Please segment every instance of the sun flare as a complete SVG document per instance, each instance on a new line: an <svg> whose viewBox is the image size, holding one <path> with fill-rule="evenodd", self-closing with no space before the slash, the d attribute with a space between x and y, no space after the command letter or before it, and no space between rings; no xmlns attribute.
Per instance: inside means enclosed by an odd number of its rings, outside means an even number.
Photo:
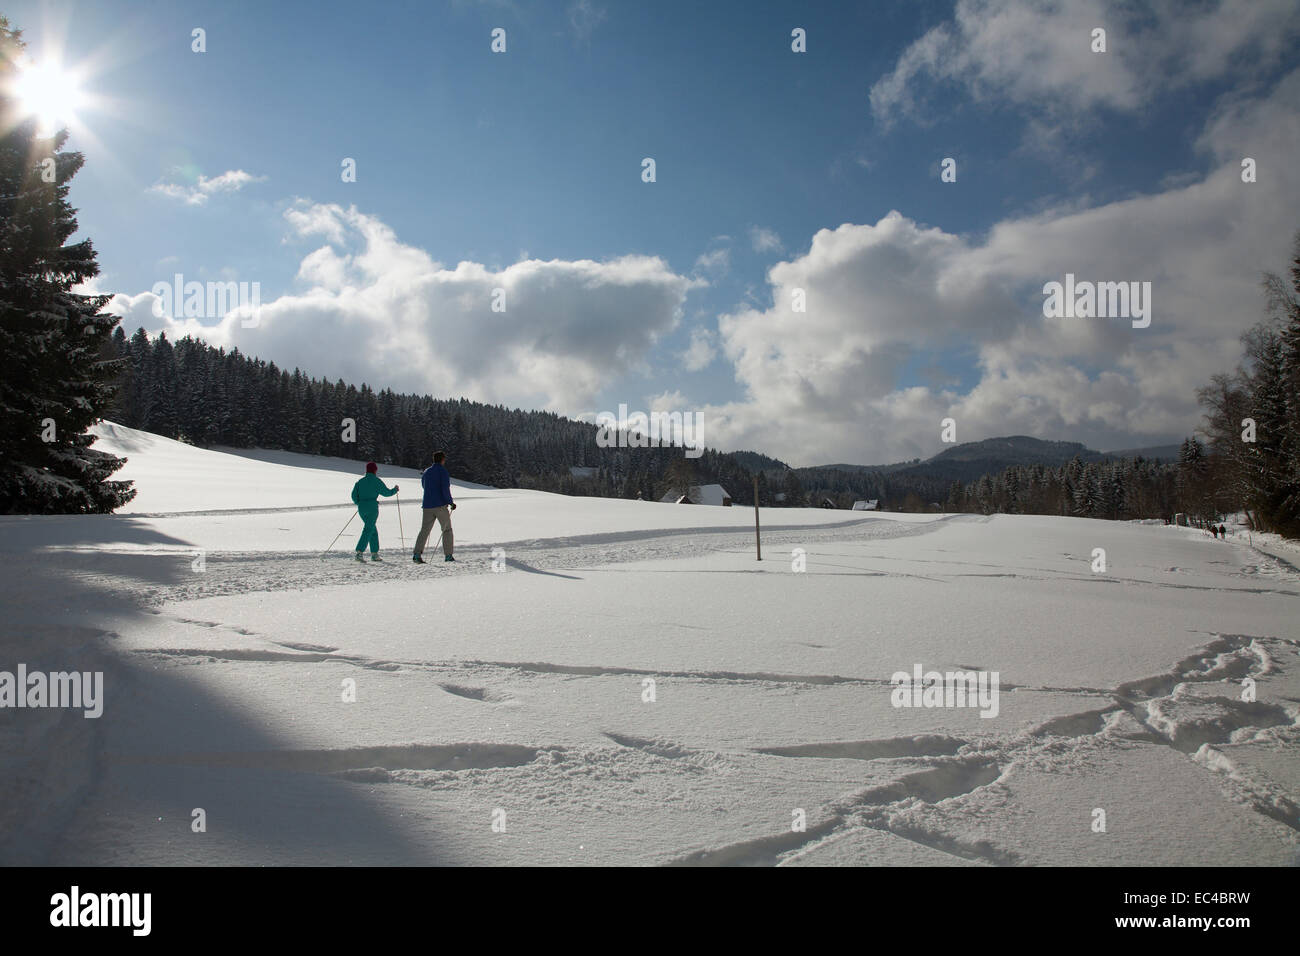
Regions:
<svg viewBox="0 0 1300 956"><path fill-rule="evenodd" d="M58 129L75 124L77 110L85 104L86 100L77 75L55 61L26 63L16 74L13 91L24 114L36 117L41 135L48 135Z"/></svg>

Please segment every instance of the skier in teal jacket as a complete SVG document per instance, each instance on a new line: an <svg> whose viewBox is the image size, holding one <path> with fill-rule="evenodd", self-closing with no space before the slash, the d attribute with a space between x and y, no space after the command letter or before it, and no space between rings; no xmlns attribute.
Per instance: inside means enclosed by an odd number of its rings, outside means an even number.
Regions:
<svg viewBox="0 0 1300 956"><path fill-rule="evenodd" d="M351 497L363 522L363 530L356 546L356 560L363 561L363 552L368 542L370 548L372 561L382 561L378 555L379 543L376 521L379 513L377 497L381 495L387 497L394 495L399 489L397 485L389 489L377 475L377 465L374 461L366 464L366 475L356 482L351 493Z"/></svg>

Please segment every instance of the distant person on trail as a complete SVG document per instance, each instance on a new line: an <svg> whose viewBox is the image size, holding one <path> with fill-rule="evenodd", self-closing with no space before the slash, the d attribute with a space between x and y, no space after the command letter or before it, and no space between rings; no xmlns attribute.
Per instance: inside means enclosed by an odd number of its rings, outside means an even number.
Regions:
<svg viewBox="0 0 1300 956"><path fill-rule="evenodd" d="M1221 524L1218 529L1220 538L1226 539L1227 530L1225 526Z"/></svg>
<svg viewBox="0 0 1300 956"><path fill-rule="evenodd" d="M433 455L434 463L422 473L421 480L423 487L423 518L421 528L414 547L413 562L424 563L422 555L435 521L440 525L445 562L453 562L453 533L450 514L456 507L451 494L449 472L445 466L446 452L438 451Z"/></svg>
<svg viewBox="0 0 1300 956"><path fill-rule="evenodd" d="M379 542L376 522L379 514L378 496L393 496L399 489L397 485L389 489L377 475L377 463L367 462L365 475L355 483L351 493L351 497L363 522L363 530L356 546L356 561L364 561L363 552L368 542L370 548L372 561L382 561L378 554Z"/></svg>

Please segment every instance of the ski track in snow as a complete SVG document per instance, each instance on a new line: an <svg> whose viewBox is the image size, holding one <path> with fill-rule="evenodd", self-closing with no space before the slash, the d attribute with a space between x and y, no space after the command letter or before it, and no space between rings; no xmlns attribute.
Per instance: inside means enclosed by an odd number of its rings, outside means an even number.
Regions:
<svg viewBox="0 0 1300 956"><path fill-rule="evenodd" d="M856 762L894 774L809 811L806 831L776 833L722 845L664 850L659 861L667 865L779 865L864 830L876 830L967 862L988 865L1016 865L1022 858L1013 848L948 832L927 822L925 808L994 789L1016 767L1067 760L1059 748L1166 746L1212 775L1244 811L1261 814L1300 833L1300 809L1296 797L1232 759L1230 745L1255 740L1300 741L1300 705L1240 701L1240 681L1275 673L1287 652L1294 658L1300 641L1220 633L1164 673L1129 680L1113 688L1001 686L1007 692L1071 694L1110 700L1101 707L1049 718L1023 734L970 738L940 734L851 741L819 741L752 748L743 752L715 751L603 729L610 746L602 751L497 742L235 752L198 752L175 756L108 755L117 762L279 770L332 775L355 783L441 788L452 774L539 770L579 763L610 767L627 760L643 770L664 761L694 773L729 772L738 762L835 760ZM53 575L70 574L185 626L228 632L237 639L261 639L276 647L160 647L135 649L132 655L161 662L328 663L384 672L407 669L433 672L445 693L485 707L510 706L513 698L492 688L494 675L519 671L544 681L639 675L760 686L794 685L811 691L835 685L888 685L884 679L831 674L649 669L527 661L369 659L328 645L264 639L246 629L171 613L195 598L491 572L491 546L459 548L457 564L417 566L404 559L356 567L349 552L328 557L296 552L208 552L206 573L169 585L148 584L104 564L105 549L50 549L30 557ZM504 543L511 573L579 572L625 562L699 556L702 551L747 551L752 536L727 528L600 535ZM924 535L952 521L981 521L975 516L958 516L915 525L865 520L830 526L764 529L764 543L778 554L781 546ZM985 564L997 572L936 572L936 580L966 576L1080 581L1101 586L1149 587L1296 595L1286 587L1210 587ZM1293 568L1261 551L1258 562L1239 571L1241 578L1271 577L1291 585ZM133 553L139 560L190 562L192 551ZM835 573L901 575L821 561ZM867 561L887 555L817 553ZM945 565L980 565L953 559Z"/></svg>
<svg viewBox="0 0 1300 956"><path fill-rule="evenodd" d="M661 861L664 865L780 865L819 845L839 840L863 828L876 829L954 857L984 865L1015 865L1023 861L1015 851L987 840L969 841L898 813L968 796L998 783L1006 771L1020 763L1038 761L1052 744L1122 746L1134 740L1176 749L1219 778L1227 791L1241 806L1300 831L1300 810L1294 797L1238 765L1215 746L1245 740L1274 728L1293 733L1289 740L1300 741L1300 707L1236 700L1241 677L1262 677L1276 668L1268 646L1297 648L1299 641L1221 634L1164 673L1128 681L1115 688L1013 688L1020 692L1048 692L1110 697L1109 705L1049 719L1019 735L972 740L939 733L856 741L835 741L752 748L752 756L804 760L883 761L900 772L894 779L847 795L809 815L817 820L801 832L782 833L674 854ZM142 760L207 766L258 767L337 775L356 782L440 787L443 772L526 767L544 754L599 765L602 755L559 746L539 747L494 743L375 747L334 750L190 755ZM814 675L644 671L630 668L485 661L380 661L333 653L327 648L308 645L298 653L197 649L141 649L136 654L217 660L330 661L383 671L406 667L460 674L515 670L541 675L596 678L626 674L743 683L819 685L850 683L887 685L888 681ZM606 730L603 735L615 746L645 760L689 761L692 770L708 772L746 755L688 747L664 738L647 738ZM509 699L491 690L445 681L439 685L450 694L490 705ZM1189 687L1222 685L1223 695L1189 698ZM1121 713L1134 718L1131 725L1114 720ZM219 626L215 622L186 621L199 626ZM1057 749L1049 759L1066 760ZM1186 713L1189 701L1199 709Z"/></svg>
<svg viewBox="0 0 1300 956"><path fill-rule="evenodd" d="M135 567L126 567L105 558L130 558L131 563L151 562L188 569L196 551L192 548L115 550L109 547L48 547L24 559L52 577L72 576L92 590L107 590L131 602L151 607L209 597L418 579L492 572L492 550L503 548L506 566L513 571L539 574L609 568L620 563L699 557L702 553L728 551L747 554L752 548L752 534L726 527L607 533L554 539L534 539L490 545L458 545L456 563L444 563L434 555L424 566L412 563L407 552L389 548L383 561L357 563L348 548L322 555L296 551L206 552L204 574L186 574L184 583L145 583ZM1271 585L1221 587L1148 580L1138 577L1109 577L1032 568L1014 568L968 561L909 558L907 562L999 568L999 572L949 572L942 577L837 564L823 560L838 554L818 549L818 568L836 568L847 575L903 577L939 582L946 578L979 577L1041 581L1071 581L1106 587L1153 587L1199 591L1300 596L1300 591ZM985 522L989 519L972 515L954 515L919 524L900 524L874 518L827 525L782 526L763 530L763 541L770 552L780 554L782 546L910 537L932 533L953 522ZM1266 552L1256 551L1262 561L1244 567L1234 575L1248 579L1262 576L1295 583L1296 569ZM840 555L866 559L892 560L883 555Z"/></svg>
<svg viewBox="0 0 1300 956"><path fill-rule="evenodd" d="M1264 676L1272 666L1267 644L1300 646L1300 642L1224 634L1178 663L1167 673L1128 682L1111 691L1113 706L1051 719L1017 737L974 743L940 734L877 740L835 742L757 749L758 753L785 757L868 760L907 759L924 767L823 808L820 821L803 832L791 832L691 852L670 860L670 865L778 865L822 843L841 839L858 828L878 829L944 853L990 865L1015 865L1021 861L1015 852L987 841L971 842L897 818L896 811L963 797L996 783L1018 761L1034 755L1042 738L1067 738L1076 743L1118 742L1127 738L1164 744L1189 755L1196 763L1224 777L1228 792L1243 806L1300 831L1300 807L1290 794L1241 768L1213 745L1246 740L1271 727L1292 730L1289 740L1300 743L1300 707L1242 701L1230 696L1205 697L1212 715L1184 720L1166 711L1185 697L1188 686L1226 681L1225 692L1232 695L1240 689L1232 678ZM1130 713L1142 728L1135 733L1105 718L1120 712Z"/></svg>
<svg viewBox="0 0 1300 956"><path fill-rule="evenodd" d="M142 582L134 566L139 562L159 562L188 570L196 552L193 548L116 550L105 547L49 547L24 560L42 565L41 572L56 576L72 575L87 585L148 606L245 593L311 589L332 585L353 586L382 581L401 581L492 572L492 550L504 549L506 566L513 572L546 574L600 568L619 563L697 557L703 553L722 551L748 552L753 546L753 534L726 527L681 530L620 532L553 539L533 539L489 545L457 545L455 563L444 563L436 554L429 558L434 542L430 542L424 566L412 563L408 552L389 548L381 562L356 562L351 550L345 547L323 555L298 551L206 552L204 574L186 574L184 583L159 585ZM763 529L764 545L772 549L791 544L802 546L827 541L900 538L933 532L948 522L983 519L962 515L920 524L900 524L873 518L826 525L797 525ZM129 558L127 567L105 558Z"/></svg>

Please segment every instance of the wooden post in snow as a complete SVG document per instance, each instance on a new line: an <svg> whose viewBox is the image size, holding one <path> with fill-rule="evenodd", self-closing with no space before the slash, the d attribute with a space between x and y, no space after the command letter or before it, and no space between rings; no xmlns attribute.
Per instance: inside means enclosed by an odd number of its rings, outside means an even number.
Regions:
<svg viewBox="0 0 1300 956"><path fill-rule="evenodd" d="M761 562L761 547L760 530L759 507L759 497L758 476L754 475L755 526L755 531L757 560Z"/></svg>

